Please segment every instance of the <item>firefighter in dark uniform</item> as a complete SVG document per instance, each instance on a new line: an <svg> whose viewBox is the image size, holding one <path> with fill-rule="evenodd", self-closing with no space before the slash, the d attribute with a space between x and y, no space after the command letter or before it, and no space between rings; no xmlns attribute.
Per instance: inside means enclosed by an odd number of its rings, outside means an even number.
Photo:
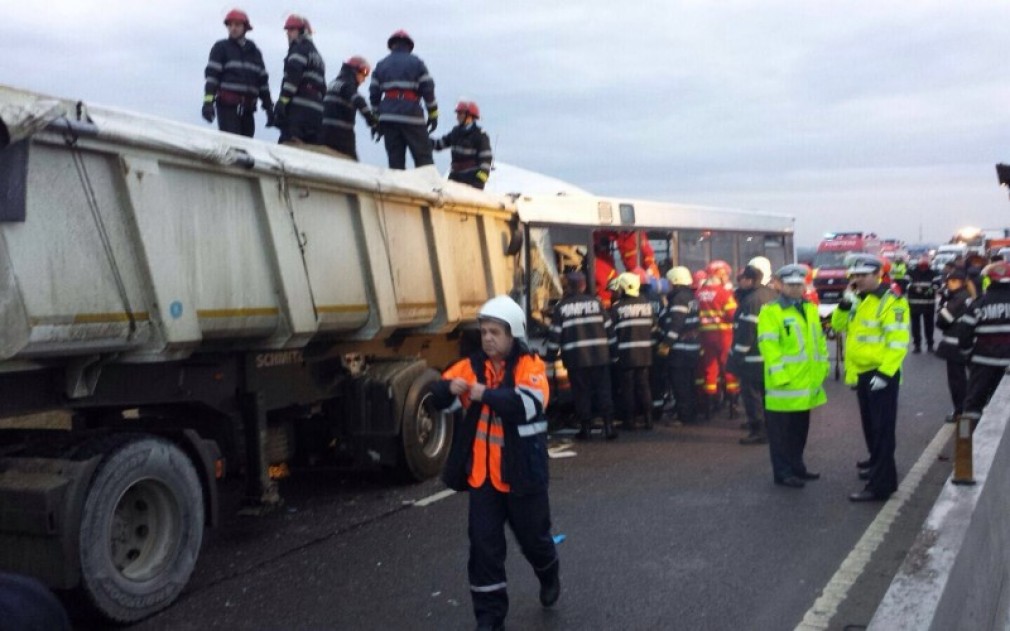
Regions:
<svg viewBox="0 0 1010 631"><path fill-rule="evenodd" d="M311 39L312 30L308 20L301 16L292 15L287 18L284 26L290 46L284 64L284 73L280 96L275 107L275 119L280 132L279 143L295 140L310 144L320 144L324 105L323 101L326 90L324 62Z"/></svg>
<svg viewBox="0 0 1010 631"><path fill-rule="evenodd" d="M330 83L324 98L324 107L322 123L322 140L323 144L357 161L356 141L354 129L356 112L360 112L374 135L377 134L378 119L369 107L367 102L357 91L362 82L369 76L371 69L367 60L360 56L353 56L343 63L335 80Z"/></svg>
<svg viewBox="0 0 1010 631"><path fill-rule="evenodd" d="M645 429L652 429L652 404L649 371L652 361L653 336L657 330L656 319L652 311L652 306L646 298L640 296L641 281L637 274L625 272L617 277L617 286L620 296L611 307L611 318L614 329L611 355L617 366L622 415L625 428L630 430L635 428L636 404L643 411Z"/></svg>
<svg viewBox="0 0 1010 631"><path fill-rule="evenodd" d="M920 325L925 332L926 352L933 352L935 307L936 301L936 294L935 275L929 268L929 261L923 257L908 274L907 297L911 312L911 320L910 324L913 340L913 353L921 353L922 348L923 334Z"/></svg>
<svg viewBox="0 0 1010 631"><path fill-rule="evenodd" d="M640 267L633 271L642 279L641 295L647 299L651 305L653 314L658 327L654 330L655 342L652 347L652 363L649 371L650 379L650 390L652 397L652 416L655 421L661 418L668 388L668 368L667 361L669 353L669 349L666 345L660 346L662 339L662 333L658 326L661 317L665 309L665 295L658 288L658 282L653 282Z"/></svg>
<svg viewBox="0 0 1010 631"><path fill-rule="evenodd" d="M695 379L701 346L698 336L700 321L698 306L693 287L693 277L687 267L677 266L668 271L666 276L673 287L667 296L667 303L660 321L663 344L668 345L670 349L668 360L669 379L673 393L677 418L683 423L694 423L697 419L697 405Z"/></svg>
<svg viewBox="0 0 1010 631"><path fill-rule="evenodd" d="M961 327L961 318L967 313L971 300L966 283L966 275L963 269L952 269L945 277L945 290L941 292L941 300L936 316L936 328L940 331L941 337L936 350L936 355L946 361L948 387L953 405L953 412L946 417L945 422L954 422L961 415L967 390L967 368L968 352L960 348L959 332Z"/></svg>
<svg viewBox="0 0 1010 631"><path fill-rule="evenodd" d="M970 353L968 385L962 415L971 419L973 429L977 425L983 411L1010 365L1010 263L998 262L986 266L981 274L990 280L984 294L974 300L961 320L962 325L959 335L960 347Z"/></svg>
<svg viewBox="0 0 1010 631"><path fill-rule="evenodd" d="M391 35L387 43L390 53L376 65L369 89L371 106L378 114L380 125L379 130L385 140L389 169L406 169L406 150L410 151L415 167L433 165L432 148L428 134L436 130L438 119L438 109L434 82L424 62L412 53L415 44L407 31L399 30ZM427 122L421 106L422 99L427 111Z"/></svg>
<svg viewBox="0 0 1010 631"><path fill-rule="evenodd" d="M616 439L617 434L613 427L613 408L610 369L610 340L612 329L609 314L597 298L586 293L586 276L580 272L573 272L567 275L566 294L553 309L553 317L546 344L548 360L553 361L560 355L568 374L576 415L581 427L576 438L584 439L590 437L590 425L594 412L603 418L605 438Z"/></svg>
<svg viewBox="0 0 1010 631"><path fill-rule="evenodd" d="M256 109L257 100L261 100L266 114L268 127L274 125L273 104L269 88L268 76L261 53L253 41L246 38L246 34L252 30L247 14L234 8L225 16L224 23L228 30L229 37L216 42L211 49L205 73L206 82L202 116L209 123L214 121L216 115L220 131L252 137L255 131L254 113Z"/></svg>
<svg viewBox="0 0 1010 631"><path fill-rule="evenodd" d="M431 388L435 404L444 410L458 404L465 409L465 417L456 427L443 473L444 482L452 489L469 492L469 527L470 550L468 568L472 602L479 629L501 629L508 610L505 566L506 552L505 523L509 524L526 559L530 562L541 585L539 596L542 606L551 607L560 595L559 562L551 530L548 490L547 422L544 412L550 395L543 361L526 346L526 324L524 310L508 296L499 296L486 302L479 311L481 350L451 366Z"/></svg>
<svg viewBox="0 0 1010 631"><path fill-rule="evenodd" d="M483 190L490 174L493 158L489 136L475 123L480 117L480 111L477 103L469 101L460 101L455 108L458 124L447 134L439 138L431 138L433 149L439 151L447 148L451 148L451 162L449 179Z"/></svg>
<svg viewBox="0 0 1010 631"><path fill-rule="evenodd" d="M762 307L777 298L777 292L763 283L763 273L760 269L747 265L738 276L738 286L735 293L738 307L734 315L733 340L727 363L728 370L739 377L748 434L739 441L743 445L762 444L768 442L764 413L764 364L757 342L757 332L758 316Z"/></svg>

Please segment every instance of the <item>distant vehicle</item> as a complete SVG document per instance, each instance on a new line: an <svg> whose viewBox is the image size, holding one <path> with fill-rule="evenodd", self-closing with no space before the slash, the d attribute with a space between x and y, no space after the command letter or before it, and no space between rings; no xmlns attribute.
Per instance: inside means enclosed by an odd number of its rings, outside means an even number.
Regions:
<svg viewBox="0 0 1010 631"><path fill-rule="evenodd" d="M901 258L908 260L909 256L909 252L904 241L897 239L881 239L880 253L882 257L892 261Z"/></svg>
<svg viewBox="0 0 1010 631"><path fill-rule="evenodd" d="M864 253L881 254L881 243L874 233L850 232L830 233L819 243L813 263L814 273L814 285L822 303L836 303L840 301L847 283L846 268L846 260L849 255L856 253Z"/></svg>

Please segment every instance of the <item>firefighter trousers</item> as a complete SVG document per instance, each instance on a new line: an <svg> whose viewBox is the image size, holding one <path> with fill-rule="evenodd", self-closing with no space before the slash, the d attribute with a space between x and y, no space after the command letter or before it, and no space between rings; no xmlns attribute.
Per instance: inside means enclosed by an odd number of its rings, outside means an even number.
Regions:
<svg viewBox="0 0 1010 631"><path fill-rule="evenodd" d="M739 373L741 397L745 411L747 428L752 435L764 435L766 431L764 400L765 392L763 370L763 363L759 362L746 363Z"/></svg>
<svg viewBox="0 0 1010 631"><path fill-rule="evenodd" d="M506 548L505 523L509 525L519 544L522 553L532 567L538 578L548 575L559 561L552 535L548 495L547 491L525 495L499 492L488 480L482 487L469 490L469 522L468 529L470 544L468 571L473 608L478 624L501 625L507 615L509 604L507 592L505 566Z"/></svg>
<svg viewBox="0 0 1010 631"><path fill-rule="evenodd" d="M910 323L913 340L913 345L916 350L921 350L923 338L923 328L925 332L925 340L927 349L933 348L934 332L935 308L931 305L912 305L910 308Z"/></svg>
<svg viewBox="0 0 1010 631"><path fill-rule="evenodd" d="M698 357L698 352L679 351L673 350L669 364L670 380L678 418L682 423L693 423L697 421L697 394L695 384L695 375L697 371Z"/></svg>
<svg viewBox="0 0 1010 631"><path fill-rule="evenodd" d="M389 168L402 170L406 169L406 153L409 149L415 168L434 164L431 141L428 136L425 125L419 124L380 122L380 129L383 135Z"/></svg>
<svg viewBox="0 0 1010 631"><path fill-rule="evenodd" d="M610 367L606 365L588 367L572 368L568 370L576 416L582 427L587 427L595 414L607 422L613 420L613 406Z"/></svg>
<svg viewBox="0 0 1010 631"><path fill-rule="evenodd" d="M620 380L621 413L626 427L630 428L634 423L636 412L636 404L645 417L647 425L651 425L652 419L652 401L650 385L650 366L619 368Z"/></svg>
<svg viewBox="0 0 1010 631"><path fill-rule="evenodd" d="M964 402L963 411L965 415L971 417L976 423L981 417L982 413L1006 372L1007 368L1003 366L992 366L973 363L969 365L969 373L967 391Z"/></svg>
<svg viewBox="0 0 1010 631"><path fill-rule="evenodd" d="M953 406L953 412L955 416L959 415L965 410L964 405L967 394L968 384L968 369L965 363L952 361L948 360L946 363L948 388L950 393Z"/></svg>
<svg viewBox="0 0 1010 631"><path fill-rule="evenodd" d="M217 102L216 108L219 130L225 132L241 135L249 137L253 137L255 130L254 112L252 108L241 109L236 105L227 105Z"/></svg>
<svg viewBox="0 0 1010 631"><path fill-rule="evenodd" d="M859 375L856 389L864 435L870 456L869 477L865 489L878 497L887 497L897 489L898 483L895 459L896 437L896 421L900 375L900 371L896 373L885 388L874 391L870 389L870 382L876 371L869 371Z"/></svg>

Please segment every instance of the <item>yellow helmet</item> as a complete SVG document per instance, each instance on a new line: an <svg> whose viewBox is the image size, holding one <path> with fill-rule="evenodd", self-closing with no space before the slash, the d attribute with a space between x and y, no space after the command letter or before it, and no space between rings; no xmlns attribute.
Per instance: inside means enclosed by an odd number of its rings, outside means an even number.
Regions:
<svg viewBox="0 0 1010 631"><path fill-rule="evenodd" d="M618 285L622 292L633 297L638 297L640 293L641 281L638 275L630 272L624 272L618 276Z"/></svg>

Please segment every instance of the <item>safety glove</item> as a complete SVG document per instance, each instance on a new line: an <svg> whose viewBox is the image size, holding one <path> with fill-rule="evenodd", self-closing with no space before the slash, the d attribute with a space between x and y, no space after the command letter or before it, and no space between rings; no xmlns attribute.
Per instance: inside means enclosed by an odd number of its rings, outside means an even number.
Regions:
<svg viewBox="0 0 1010 631"><path fill-rule="evenodd" d="M883 389L888 386L888 379L880 373L878 372L870 379L869 386L871 391L878 391Z"/></svg>
<svg viewBox="0 0 1010 631"><path fill-rule="evenodd" d="M439 109L435 108L428 111L427 127L429 134L435 131L437 127L438 123L438 110Z"/></svg>
<svg viewBox="0 0 1010 631"><path fill-rule="evenodd" d="M208 123L212 123L215 118L214 99L213 95L205 95L202 110L202 116Z"/></svg>
<svg viewBox="0 0 1010 631"><path fill-rule="evenodd" d="M290 99L289 97L280 97L278 100L274 108L274 122L277 127L283 126L286 120L286 112L288 103Z"/></svg>
<svg viewBox="0 0 1010 631"><path fill-rule="evenodd" d="M477 171L476 177L480 182L485 183L487 182L489 175L487 171L482 169Z"/></svg>

